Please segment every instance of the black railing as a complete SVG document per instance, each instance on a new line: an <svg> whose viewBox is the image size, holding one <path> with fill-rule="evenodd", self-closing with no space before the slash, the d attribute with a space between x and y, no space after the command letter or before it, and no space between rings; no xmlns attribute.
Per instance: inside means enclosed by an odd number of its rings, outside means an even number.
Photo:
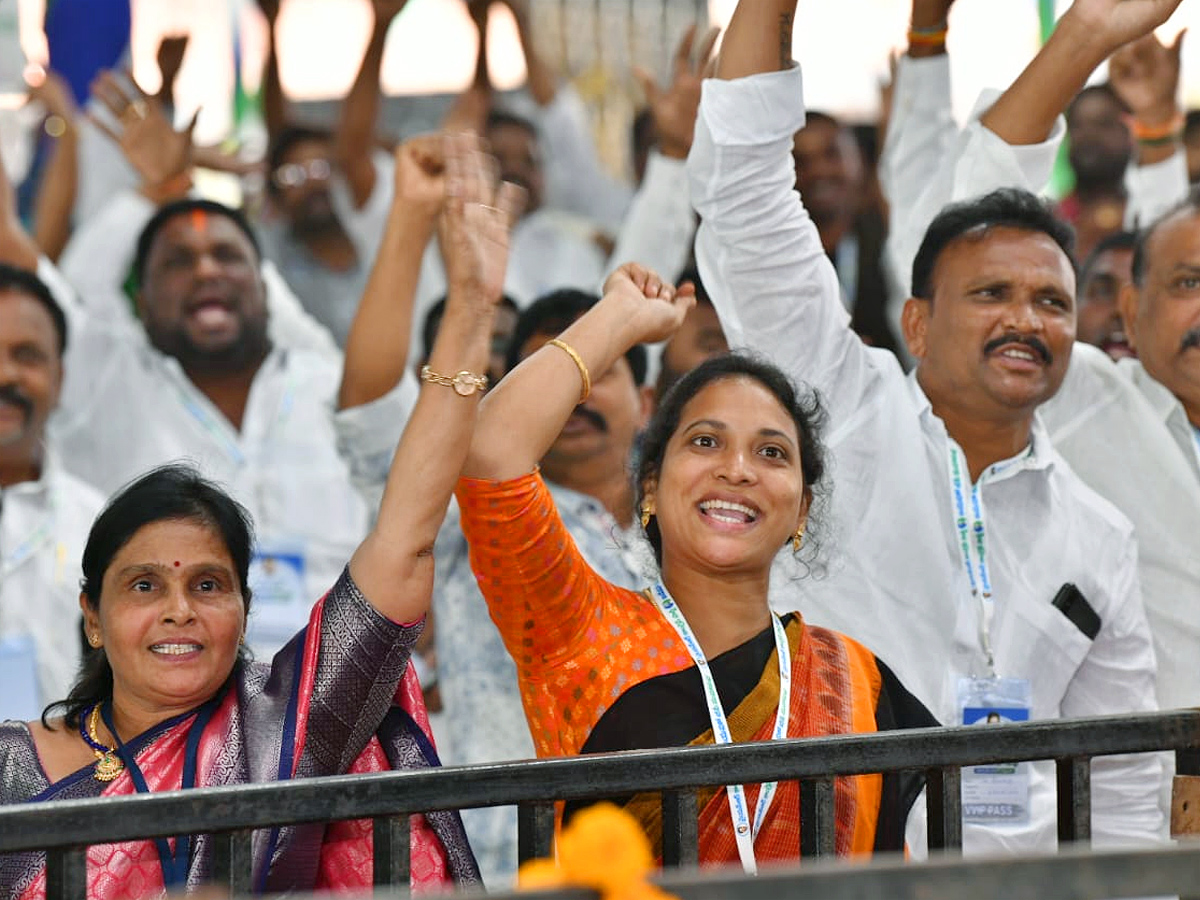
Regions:
<svg viewBox="0 0 1200 900"><path fill-rule="evenodd" d="M470 767L333 777L0 808L0 852L47 850L48 900L84 898L86 846L191 833L219 835L213 876L235 893L248 892L251 831L274 826L368 818L374 819L375 863L376 885L408 884L409 813L517 804L521 858L550 854L555 803L654 792L662 794L666 866L692 865L698 860L696 790L738 782L799 781L801 785L800 855L815 856L832 853L834 776L921 770L927 778L928 832L930 850L954 851L961 847L960 768L965 765L1052 759L1058 767L1059 842L1087 841L1090 836L1090 759L1101 755L1200 749L1200 710L1002 725L896 731L874 734L619 753Z"/></svg>
<svg viewBox="0 0 1200 900"><path fill-rule="evenodd" d="M866 897L893 900L988 900L1078 900L1195 894L1200 886L1200 842L1194 841L1173 847L1097 852L1084 847L1064 849L1061 854L965 860L960 857L940 857L914 864L892 855L848 866L839 861L820 861L799 867L764 868L758 876L748 877L735 870L666 873L654 881L681 900L861 900ZM548 892L488 894L488 900L595 900L596 892L572 889ZM379 892L375 900L400 896Z"/></svg>

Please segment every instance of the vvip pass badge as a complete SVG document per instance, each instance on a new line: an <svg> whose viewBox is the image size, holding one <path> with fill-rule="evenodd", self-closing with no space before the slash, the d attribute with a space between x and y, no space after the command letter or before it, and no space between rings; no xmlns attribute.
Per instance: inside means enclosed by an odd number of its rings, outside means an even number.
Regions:
<svg viewBox="0 0 1200 900"><path fill-rule="evenodd" d="M263 544L253 556L249 570L249 580L254 603L274 606L289 605L309 601L305 589L305 559L302 549L291 546L272 546Z"/></svg>
<svg viewBox="0 0 1200 900"><path fill-rule="evenodd" d="M1022 762L964 767L962 774L962 813L964 822L992 824L1005 823L1018 824L1027 822L1029 817L1030 763ZM1031 688L1028 680L1013 678L963 678L959 680L958 697L963 725L984 728L1001 724L1029 721L1031 705Z"/></svg>

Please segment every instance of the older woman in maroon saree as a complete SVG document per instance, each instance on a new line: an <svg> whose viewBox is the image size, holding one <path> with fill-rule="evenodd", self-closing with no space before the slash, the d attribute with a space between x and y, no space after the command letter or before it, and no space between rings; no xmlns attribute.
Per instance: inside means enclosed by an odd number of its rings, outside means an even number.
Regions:
<svg viewBox="0 0 1200 900"><path fill-rule="evenodd" d="M416 403L395 454L376 522L333 589L315 606L308 625L267 665L249 662L241 648L250 602L248 574L254 539L246 511L219 489L185 466L166 466L146 474L118 493L95 521L84 552L81 608L91 652L68 699L50 707L39 722L0 724L0 803L38 802L437 765L421 697L408 660L429 606L433 581L432 547L470 440L489 350L493 314L503 283L509 231L521 201L518 188L494 183L494 164L473 135L412 139L396 152L397 222L413 233L437 220L449 285L446 313ZM253 836L254 889L261 892L371 886L372 852L369 822L262 829ZM129 900L197 886L211 878L213 845L206 835L93 847L88 854L88 896L97 900ZM413 887L476 882L479 875L456 814L414 816L411 835ZM251 243L237 229L191 226L192 266L240 266L256 259ZM395 327L396 295L410 275L381 253L352 335L382 323L362 317L366 308ZM0 856L0 897L40 897L46 891L43 853ZM150 238L146 272L161 263L157 239Z"/></svg>
<svg viewBox="0 0 1200 900"><path fill-rule="evenodd" d="M124 750L134 758L150 792L180 788L192 730L198 727L194 785L217 786L333 774L420 768L438 765L418 684L406 660L421 627L396 625L381 616L365 601L347 572L313 610L309 625L276 655L271 665L240 664L220 693L197 711L169 719L126 743ZM360 821L284 828L256 833L253 843L254 886L271 892L302 888L370 887L372 871L371 823ZM129 766L107 784L94 777L94 762L49 785L28 729L22 722L0 723L0 803L131 795L138 789ZM418 890L447 883L472 884L479 877L457 813L435 813L411 817L412 884ZM92 846L88 852L89 896L136 897L161 893L168 877L154 841ZM0 884L6 897L44 897L45 873L42 853L0 855ZM186 885L193 888L211 877L213 840L199 835L186 866ZM380 721L374 732L356 733L353 724ZM348 722L338 712L347 710L358 711ZM337 646L333 653L326 648L328 638ZM168 842L180 853L178 837Z"/></svg>

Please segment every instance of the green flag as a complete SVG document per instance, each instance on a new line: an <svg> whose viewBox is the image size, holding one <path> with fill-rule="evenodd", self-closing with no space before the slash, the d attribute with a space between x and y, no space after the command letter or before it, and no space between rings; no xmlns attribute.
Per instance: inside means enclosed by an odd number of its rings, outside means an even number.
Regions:
<svg viewBox="0 0 1200 900"><path fill-rule="evenodd" d="M1060 148L1050 179L1049 192L1054 198L1062 198L1074 189L1074 176L1068 160L1068 146L1065 140ZM1041 45L1046 43L1054 29L1056 18L1056 0L1037 0L1039 20Z"/></svg>

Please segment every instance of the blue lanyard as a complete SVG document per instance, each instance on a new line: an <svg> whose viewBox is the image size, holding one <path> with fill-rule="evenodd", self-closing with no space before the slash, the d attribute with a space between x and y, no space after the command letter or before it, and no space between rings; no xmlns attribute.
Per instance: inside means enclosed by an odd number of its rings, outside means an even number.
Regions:
<svg viewBox="0 0 1200 900"><path fill-rule="evenodd" d="M173 852L167 839L163 838L155 839L161 867L164 887L168 890L174 887L186 885L191 852L192 835L176 836L175 848ZM193 722L189 727L185 752L181 789L195 788L198 747L203 732L224 695L223 690L198 709ZM111 718L111 699L101 704L101 716L114 741L114 749L128 770L138 793L149 793L150 791L134 754L130 752L117 733Z"/></svg>

